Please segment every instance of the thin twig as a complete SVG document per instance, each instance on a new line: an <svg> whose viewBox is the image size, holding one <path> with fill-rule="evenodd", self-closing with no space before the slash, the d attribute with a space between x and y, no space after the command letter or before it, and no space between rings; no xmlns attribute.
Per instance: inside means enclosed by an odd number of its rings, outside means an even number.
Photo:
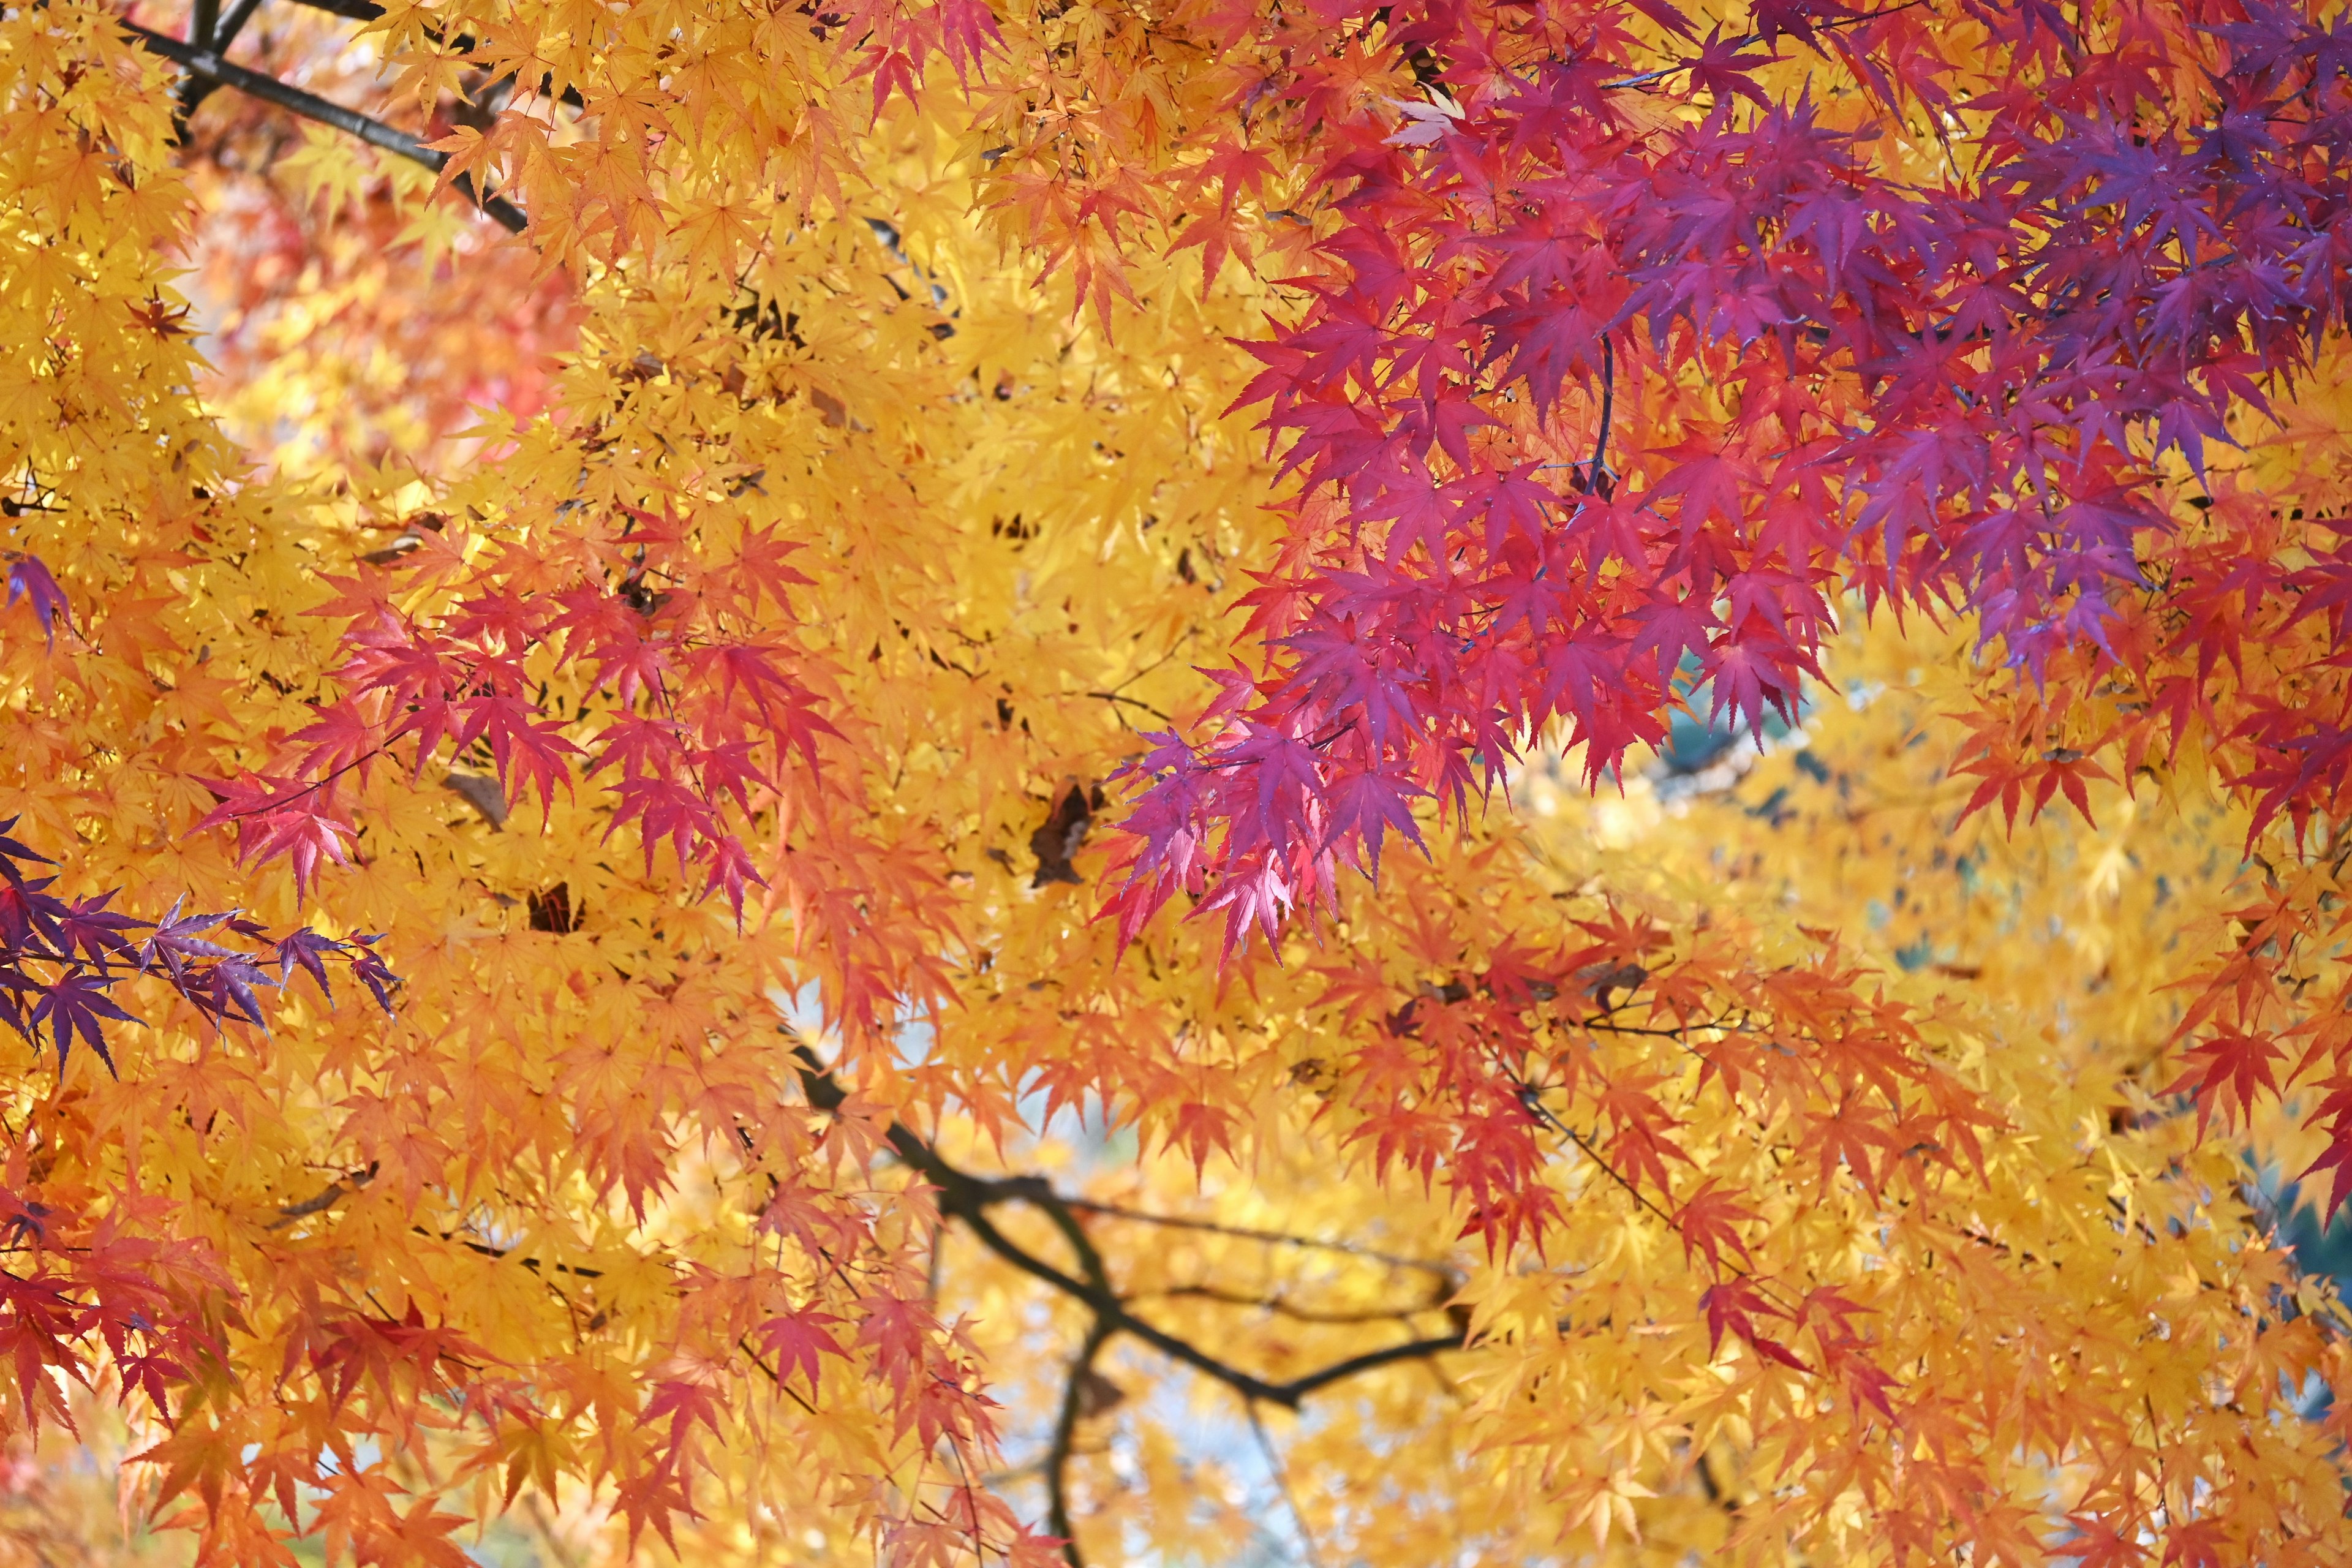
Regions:
<svg viewBox="0 0 2352 1568"><path fill-rule="evenodd" d="M1679 1225L1675 1215L1661 1205L1600 1153L1586 1137L1566 1123L1541 1102L1540 1092L1532 1084L1518 1084L1520 1103L1531 1114L1567 1139L1609 1178L1642 1205L1679 1235Z"/></svg>
<svg viewBox="0 0 2352 1568"><path fill-rule="evenodd" d="M1166 722L1174 722L1171 717L1161 710L1149 703L1114 691L1091 690L1085 694L1090 698L1133 707Z"/></svg>
<svg viewBox="0 0 2352 1568"><path fill-rule="evenodd" d="M1309 1568L1321 1568L1319 1554L1311 1531L1288 1482L1286 1468L1254 1405L1244 1407L1248 1424L1266 1462L1273 1480L1295 1522Z"/></svg>

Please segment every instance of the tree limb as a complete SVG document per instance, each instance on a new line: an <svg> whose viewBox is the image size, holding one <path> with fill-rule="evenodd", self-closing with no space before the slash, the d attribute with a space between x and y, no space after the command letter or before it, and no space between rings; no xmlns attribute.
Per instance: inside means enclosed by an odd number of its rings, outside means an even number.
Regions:
<svg viewBox="0 0 2352 1568"><path fill-rule="evenodd" d="M1327 1325L1350 1325L1390 1321L1409 1323L1413 1314L1438 1310L1430 1303L1369 1309L1319 1309L1301 1307L1279 1294L1263 1295L1205 1284L1186 1284L1139 1294L1167 1300L1187 1299L1211 1300L1225 1305L1260 1309L1297 1322Z"/></svg>
<svg viewBox="0 0 2352 1568"><path fill-rule="evenodd" d="M1070 1568L1087 1568L1076 1541L1067 1494L1067 1466L1073 1448L1087 1378L1095 1360L1114 1331L1100 1314L1097 1315L1076 1357L1073 1361L1048 1454L1043 1463L1049 1498L1048 1525L1062 1541L1062 1553Z"/></svg>
<svg viewBox="0 0 2352 1568"><path fill-rule="evenodd" d="M273 1231L286 1227L309 1215L325 1211L336 1205L345 1197L368 1184L377 1173L377 1163L372 1163L364 1168L338 1178L312 1197L278 1208L279 1218L270 1223L266 1228Z"/></svg>
<svg viewBox="0 0 2352 1568"><path fill-rule="evenodd" d="M1322 1568L1320 1555L1307 1519L1289 1484L1286 1466L1254 1405L1245 1408L1248 1423L1268 1468L1269 1474L1292 1517L1300 1537L1309 1568Z"/></svg>
<svg viewBox="0 0 2352 1568"><path fill-rule="evenodd" d="M1298 1248L1327 1251L1362 1258L1400 1268L1420 1270L1452 1280L1455 1270L1442 1262L1392 1254L1346 1242L1331 1241L1182 1216L1156 1215L1095 1201L1073 1197L1061 1200L1069 1209L1169 1228L1183 1229Z"/></svg>
<svg viewBox="0 0 2352 1568"><path fill-rule="evenodd" d="M196 77L247 93L300 116L331 127L440 174L447 163L447 155L384 123L258 72L223 59L214 49L195 47L127 20L119 24L152 52L172 60ZM526 226L525 214L500 195L480 196L471 177L461 174L451 184L509 232L521 233Z"/></svg>
<svg viewBox="0 0 2352 1568"><path fill-rule="evenodd" d="M1613 414L1614 368L1613 337L1605 331L1601 336L1603 351L1602 394L1595 450L1586 476L1587 489L1605 500L1610 498L1614 486L1605 463Z"/></svg>
<svg viewBox="0 0 2352 1568"><path fill-rule="evenodd" d="M180 140L184 141L187 124L197 108L223 85L215 80L192 75L183 82L175 121L175 129ZM260 0L240 0L236 7L221 19L214 30L209 47L216 53L224 54L241 33L260 4Z"/></svg>
<svg viewBox="0 0 2352 1568"><path fill-rule="evenodd" d="M1262 1401L1295 1411L1308 1394L1343 1379L1389 1364L1464 1348L1464 1332L1420 1339L1351 1357L1300 1377L1277 1384L1238 1369L1134 1314L1110 1286L1100 1258L1066 1201L1039 1175L999 1180L973 1176L948 1163L919 1135L894 1121L885 1137L889 1148L935 1188L941 1214L960 1219L978 1240L1006 1262L1090 1308L1104 1335L1126 1332L1229 1388L1247 1401ZM1071 1244L1087 1279L1077 1279L1005 1237L990 1217L989 1209L1005 1201L1022 1201L1041 1211ZM823 1111L836 1111L848 1098L813 1052L803 1044L793 1050L804 1066L799 1076L810 1106Z"/></svg>
<svg viewBox="0 0 2352 1568"><path fill-rule="evenodd" d="M383 8L371 0L297 0L298 4L352 20L372 23L384 16Z"/></svg>
<svg viewBox="0 0 2352 1568"><path fill-rule="evenodd" d="M340 16L365 23L375 22L385 14L383 8L371 0L295 0L296 4ZM552 98L575 110L584 109L584 103L576 89L567 89L560 94L550 92L553 83L551 76L543 75L534 91L537 96ZM463 53L470 54L477 46L472 35L460 34L449 38L433 27L423 28L424 35L437 44L446 44Z"/></svg>

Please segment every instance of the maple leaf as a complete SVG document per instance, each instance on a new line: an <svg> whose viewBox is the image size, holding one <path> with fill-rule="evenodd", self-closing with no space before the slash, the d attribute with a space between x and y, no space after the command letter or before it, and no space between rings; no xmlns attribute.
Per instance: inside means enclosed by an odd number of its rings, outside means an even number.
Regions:
<svg viewBox="0 0 2352 1568"><path fill-rule="evenodd" d="M1464 114L1462 107L1433 87L1425 102L1390 99L1389 104L1405 117L1406 125L1384 140L1386 145L1400 147L1428 146L1439 142Z"/></svg>
<svg viewBox="0 0 2352 1568"><path fill-rule="evenodd" d="M671 1420L663 1468L675 1471L683 1461L694 1426L707 1426L715 1436L721 1432L719 1399L711 1388L700 1381L671 1379L657 1383L638 1418L642 1425L654 1425L666 1415Z"/></svg>
<svg viewBox="0 0 2352 1568"><path fill-rule="evenodd" d="M194 1487L209 1511L217 1511L229 1482L241 1471L236 1436L208 1419L191 1419L185 1415L168 1437L133 1456L135 1461L165 1467L159 1489L160 1499L166 1502Z"/></svg>
<svg viewBox="0 0 2352 1568"><path fill-rule="evenodd" d="M1721 1249L1727 1245L1744 1259L1749 1253L1738 1232L1739 1224L1761 1217L1756 1212L1737 1203L1733 1194L1708 1181L1676 1207L1675 1223L1684 1243L1686 1262L1704 1252L1711 1272L1721 1273Z"/></svg>
<svg viewBox="0 0 2352 1568"><path fill-rule="evenodd" d="M2133 1521L2128 1534L2099 1516L2071 1512L2065 1518L2071 1532L2063 1540L2049 1543L2052 1549L2077 1561L2078 1568L2136 1568L2148 1559L2149 1548L2136 1539L2142 1526Z"/></svg>
<svg viewBox="0 0 2352 1568"><path fill-rule="evenodd" d="M144 927L148 922L107 908L116 894L110 892L66 904L52 915L49 922L60 953L69 957L77 952L103 970L111 961L131 957L133 948L123 933Z"/></svg>
<svg viewBox="0 0 2352 1568"><path fill-rule="evenodd" d="M77 1034L113 1073L114 1062L104 1037L103 1025L105 1021L139 1022L106 994L119 977L72 970L41 990L27 1019L27 1033L36 1033L44 1023L48 1024L62 1075Z"/></svg>
<svg viewBox="0 0 2352 1568"><path fill-rule="evenodd" d="M2258 1101L2257 1090L2275 1098L2279 1088L2273 1068L2287 1054L2276 1041L2265 1034L2227 1029L2216 1031L2189 1050L2189 1066L2165 1091L2173 1094L2189 1091L2196 1099L2201 1129L2217 1107L2227 1115L2245 1116Z"/></svg>
<svg viewBox="0 0 2352 1568"><path fill-rule="evenodd" d="M231 919L234 911L182 915L184 896L155 924L141 952L142 966L149 968L159 963L175 983L184 982L187 966L191 962L231 958L235 951L196 934L215 929Z"/></svg>
<svg viewBox="0 0 2352 1568"><path fill-rule="evenodd" d="M12 607L21 599L28 602L43 630L46 641L53 647L56 624L61 621L71 629L71 612L65 595L47 568L38 560L29 556L17 556L10 563L7 577L6 606Z"/></svg>
<svg viewBox="0 0 2352 1568"><path fill-rule="evenodd" d="M513 697L491 694L468 703L457 740L461 747L478 738L486 739L491 747L500 790L509 800L519 799L525 790L536 791L541 800L544 823L551 813L558 784L570 788L565 758L583 752L583 749L565 736L559 722L540 718L530 705Z"/></svg>
<svg viewBox="0 0 2352 1568"><path fill-rule="evenodd" d="M1711 1355L1718 1352L1723 1335L1728 1331L1760 1355L1801 1373L1811 1370L1788 1348L1759 1331L1754 1320L1758 1315L1780 1315L1767 1301L1752 1280L1742 1279L1717 1281L1700 1296L1699 1305L1707 1321Z"/></svg>
<svg viewBox="0 0 2352 1568"><path fill-rule="evenodd" d="M17 868L16 862L23 861L43 864L55 864L49 858L28 847L12 837L20 817L13 816L0 821L0 875L5 875L11 883L22 886L22 874Z"/></svg>
<svg viewBox="0 0 2352 1568"><path fill-rule="evenodd" d="M348 956L352 951L347 943L324 937L306 926L290 933L278 942L274 955L279 970L279 984L283 984L298 966L311 977L323 997L331 1005L332 994L323 960L326 955Z"/></svg>
<svg viewBox="0 0 2352 1568"><path fill-rule="evenodd" d="M1171 1144L1182 1149L1190 1155L1197 1174L1212 1152L1231 1152L1234 1122L1231 1113L1219 1107L1194 1101L1177 1106L1168 1136Z"/></svg>
<svg viewBox="0 0 2352 1568"><path fill-rule="evenodd" d="M670 841L681 870L692 861L703 847L718 837L718 818L710 805L690 783L679 779L640 775L625 777L612 786L615 801L606 836L633 822L637 825L648 873L660 843L666 838Z"/></svg>
<svg viewBox="0 0 2352 1568"><path fill-rule="evenodd" d="M357 770L358 783L366 783L368 764L383 751L383 740L376 725L348 698L319 710L315 721L295 734L292 741L308 748L302 763L305 773L331 779Z"/></svg>
<svg viewBox="0 0 2352 1568"><path fill-rule="evenodd" d="M333 813L330 793L322 787L279 776L257 776L239 781L203 781L220 803L196 825L198 832L215 826L234 826L238 835L240 859L267 861L284 856L295 874L298 897L305 894L316 883L322 863L349 864L342 844L354 829Z"/></svg>
<svg viewBox="0 0 2352 1568"><path fill-rule="evenodd" d="M2168 1568L2178 1563L2181 1568L2221 1568L2235 1558L2224 1521L2210 1518L2175 1521L2165 1531L2162 1563Z"/></svg>
<svg viewBox="0 0 2352 1568"><path fill-rule="evenodd" d="M797 1368L804 1375L812 1398L820 1392L821 1357L828 1353L847 1361L848 1354L828 1331L828 1326L845 1321L837 1316L811 1309L771 1318L752 1331L765 1350L777 1360L778 1377L788 1376Z"/></svg>
<svg viewBox="0 0 2352 1568"><path fill-rule="evenodd" d="M199 973L179 977L181 994L198 1003L205 1012L216 1018L238 1019L268 1029L267 1022L256 987L274 988L279 984L250 961L233 954L215 962Z"/></svg>

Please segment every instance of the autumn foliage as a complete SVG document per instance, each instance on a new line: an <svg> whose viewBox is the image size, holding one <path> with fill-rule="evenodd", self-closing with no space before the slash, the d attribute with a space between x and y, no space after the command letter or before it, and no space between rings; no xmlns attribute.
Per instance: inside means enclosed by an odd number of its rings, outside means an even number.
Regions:
<svg viewBox="0 0 2352 1568"><path fill-rule="evenodd" d="M347 0L0 7L1 1018L20 1038L0 1110L0 1538L43 1563L127 1552L239 1563L693 1559L924 1564L1129 1561L2336 1564L2350 1555L2352 1322L2301 1234L2352 1195L2352 17L2251 0L1356 4ZM90 1507L66 1433L119 1472L117 1526Z"/></svg>

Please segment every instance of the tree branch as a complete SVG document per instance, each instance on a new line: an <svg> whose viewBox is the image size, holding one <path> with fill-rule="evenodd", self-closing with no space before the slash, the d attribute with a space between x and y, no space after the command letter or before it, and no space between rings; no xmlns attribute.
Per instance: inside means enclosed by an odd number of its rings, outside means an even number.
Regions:
<svg viewBox="0 0 2352 1568"><path fill-rule="evenodd" d="M1325 1325L1350 1325L1391 1321L1409 1324L1412 1315L1441 1310L1430 1303L1371 1309L1318 1309L1297 1306L1277 1292L1270 1296L1227 1289L1210 1284L1185 1284L1138 1294L1167 1300L1204 1300L1232 1306L1260 1309L1297 1322Z"/></svg>
<svg viewBox="0 0 2352 1568"><path fill-rule="evenodd" d="M1614 369L1613 337L1605 331L1601 337L1603 351L1603 386L1595 450L1589 468L1586 488L1604 500L1609 499L1613 489L1613 482L1607 469L1605 461L1613 415Z"/></svg>
<svg viewBox="0 0 2352 1568"><path fill-rule="evenodd" d="M1321 1568L1320 1555L1307 1519L1290 1486L1286 1467L1254 1405L1245 1410L1250 1427L1268 1467L1269 1474L1293 1519L1307 1560L1307 1568Z"/></svg>
<svg viewBox="0 0 2352 1568"><path fill-rule="evenodd" d="M193 75L183 81L175 120L175 132L180 140L184 141L188 123L197 108L222 86L218 81ZM216 53L224 54L242 31L258 6L260 0L239 0L238 5L215 27L209 47Z"/></svg>
<svg viewBox="0 0 2352 1568"><path fill-rule="evenodd" d="M368 1184L377 1173L377 1163L372 1163L364 1168L338 1178L310 1198L280 1207L278 1218L265 1227L273 1231L286 1227L309 1215L325 1211L336 1205L345 1197Z"/></svg>
<svg viewBox="0 0 2352 1568"><path fill-rule="evenodd" d="M1183 1229L1304 1249L1321 1250L1362 1258L1400 1268L1420 1270L1452 1280L1455 1271L1442 1262L1388 1253L1349 1243L1325 1240L1181 1216L1156 1215L1095 1201L1074 1197L1060 1199L1069 1209L1169 1228Z"/></svg>
<svg viewBox="0 0 2352 1568"><path fill-rule="evenodd" d="M239 4L225 16L216 28L212 47L217 52L226 50L241 33L258 7L261 0L239 0Z"/></svg>
<svg viewBox="0 0 2352 1568"><path fill-rule="evenodd" d="M371 0L295 0L299 5L352 20L371 23L384 16L383 8Z"/></svg>
<svg viewBox="0 0 2352 1568"><path fill-rule="evenodd" d="M1062 1554L1071 1568L1087 1568L1077 1542L1067 1495L1067 1465L1072 1453L1088 1375L1097 1356L1114 1331L1098 1313L1076 1357L1073 1361L1048 1454L1043 1464L1048 1489L1050 1528L1062 1539Z"/></svg>
<svg viewBox="0 0 2352 1568"><path fill-rule="evenodd" d="M919 1135L894 1121L885 1138L892 1151L933 1185L941 1213L961 1220L979 1241L1006 1262L1090 1308L1104 1336L1126 1332L1252 1401L1262 1401L1295 1411L1307 1395L1338 1381L1389 1364L1464 1348L1463 1332L1417 1340L1358 1355L1287 1382L1272 1382L1238 1369L1135 1315L1110 1286L1100 1258L1074 1215L1072 1205L1038 1175L1000 1180L975 1177L949 1164ZM1077 1279L1005 1237L990 1217L989 1209L1005 1201L1025 1202L1044 1214L1070 1242L1087 1279ZM823 1111L836 1111L848 1098L814 1053L803 1044L793 1050L804 1067L799 1077L811 1107Z"/></svg>
<svg viewBox="0 0 2352 1568"><path fill-rule="evenodd" d="M439 174L447 163L447 155L386 124L261 73L223 59L214 49L196 47L126 20L119 23L148 49L173 61L198 78L247 93L296 114L330 126ZM460 174L451 184L477 204L481 211L510 232L521 233L527 224L524 213L502 196L481 197L469 175Z"/></svg>
<svg viewBox="0 0 2352 1568"><path fill-rule="evenodd" d="M379 19L385 14L383 8L371 0L295 0L296 4L356 21L371 23ZM543 74L534 91L538 97L551 97L575 110L584 109L584 102L575 89L567 89L561 94L551 93L551 77ZM470 35L459 34L450 38L433 27L424 28L425 35L437 45L446 43L460 52L470 54L476 47L476 39Z"/></svg>

